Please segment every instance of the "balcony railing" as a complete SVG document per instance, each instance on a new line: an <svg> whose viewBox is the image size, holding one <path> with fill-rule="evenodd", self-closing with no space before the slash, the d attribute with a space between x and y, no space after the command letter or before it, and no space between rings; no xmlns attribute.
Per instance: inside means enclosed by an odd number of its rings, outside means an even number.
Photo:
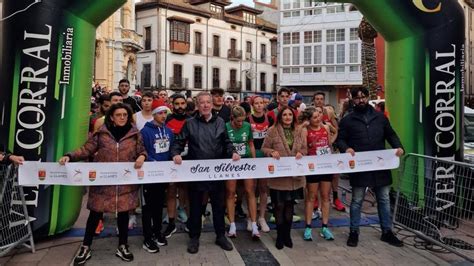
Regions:
<svg viewBox="0 0 474 266"><path fill-rule="evenodd" d="M227 81L227 91L230 92L241 92L241 82L239 81Z"/></svg>
<svg viewBox="0 0 474 266"><path fill-rule="evenodd" d="M228 60L233 61L237 61L241 59L242 57L242 51L240 50L232 49L228 49L228 51L227 56Z"/></svg>
<svg viewBox="0 0 474 266"><path fill-rule="evenodd" d="M174 77L170 77L169 88L172 90L184 90L188 89L188 78Z"/></svg>

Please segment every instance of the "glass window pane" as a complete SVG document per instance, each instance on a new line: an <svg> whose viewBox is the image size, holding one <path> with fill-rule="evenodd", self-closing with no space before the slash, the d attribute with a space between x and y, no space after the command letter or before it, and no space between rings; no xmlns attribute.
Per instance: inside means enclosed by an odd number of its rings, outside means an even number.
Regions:
<svg viewBox="0 0 474 266"><path fill-rule="evenodd" d="M345 29L337 29L336 32L336 41L345 41Z"/></svg>
<svg viewBox="0 0 474 266"><path fill-rule="evenodd" d="M338 44L337 47L337 63L340 64L345 63L345 44Z"/></svg>
<svg viewBox="0 0 474 266"><path fill-rule="evenodd" d="M331 30L327 30L326 33L326 41L329 42L334 42L335 40L335 30L333 29Z"/></svg>
<svg viewBox="0 0 474 266"><path fill-rule="evenodd" d="M314 64L322 64L322 46L320 45L316 45L318 46L314 46Z"/></svg>
<svg viewBox="0 0 474 266"><path fill-rule="evenodd" d="M312 47L310 46L305 46L304 49L304 64L309 65L307 64L311 64L312 58Z"/></svg>
<svg viewBox="0 0 474 266"><path fill-rule="evenodd" d="M334 62L334 45L327 45L326 48L326 63L329 64L333 64Z"/></svg>

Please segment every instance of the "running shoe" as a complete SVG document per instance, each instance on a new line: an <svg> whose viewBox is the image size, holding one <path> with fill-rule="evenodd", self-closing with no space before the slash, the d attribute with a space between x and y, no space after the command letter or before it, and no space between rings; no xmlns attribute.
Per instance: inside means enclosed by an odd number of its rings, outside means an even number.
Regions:
<svg viewBox="0 0 474 266"><path fill-rule="evenodd" d="M301 217L297 215L293 215L293 219L292 217L293 221L292 219L293 222L297 222L301 221Z"/></svg>
<svg viewBox="0 0 474 266"><path fill-rule="evenodd" d="M124 261L129 262L129 261L133 261L134 257L132 253L130 251L128 245L121 245L117 248L116 252L116 256L120 258Z"/></svg>
<svg viewBox="0 0 474 266"><path fill-rule="evenodd" d="M252 232L252 240L256 241L259 240L260 240L260 234L257 230L257 232Z"/></svg>
<svg viewBox="0 0 474 266"><path fill-rule="evenodd" d="M157 245L160 246L164 246L168 245L168 243L164 235L160 233L156 236L155 236L154 240Z"/></svg>
<svg viewBox="0 0 474 266"><path fill-rule="evenodd" d="M91 249L87 246L83 246L83 244L80 248L73 261L74 263L74 265L80 265L85 264L87 260L91 258Z"/></svg>
<svg viewBox="0 0 474 266"><path fill-rule="evenodd" d="M269 220L270 223L275 223L275 219L274 215L272 215Z"/></svg>
<svg viewBox="0 0 474 266"><path fill-rule="evenodd" d="M155 241L151 240L145 240L143 243L142 248L146 251L150 253L155 253L159 252L159 248L156 244Z"/></svg>
<svg viewBox="0 0 474 266"><path fill-rule="evenodd" d="M100 219L95 231L96 236L97 235L100 235L101 233L104 229L104 224L102 219Z"/></svg>
<svg viewBox="0 0 474 266"><path fill-rule="evenodd" d="M329 228L325 227L323 227L320 231L320 236L324 238L326 240L334 240L334 237L332 233Z"/></svg>
<svg viewBox="0 0 474 266"><path fill-rule="evenodd" d="M261 231L262 231L266 233L270 231L270 229L265 219L266 218L259 218L258 220L258 224L260 227Z"/></svg>
<svg viewBox="0 0 474 266"><path fill-rule="evenodd" d="M247 219L247 228L246 226L247 231L252 232L253 228L252 230L252 223L250 219Z"/></svg>
<svg viewBox="0 0 474 266"><path fill-rule="evenodd" d="M345 212L345 207L343 203L338 199L335 199L333 202L333 208L337 210L338 211Z"/></svg>
<svg viewBox="0 0 474 266"><path fill-rule="evenodd" d="M177 230L176 225L174 223L170 223L170 225L169 223L166 229L163 233L163 234L165 237L166 238L170 238Z"/></svg>
<svg viewBox="0 0 474 266"><path fill-rule="evenodd" d="M305 228L304 235L303 234L303 239L306 241L310 241L314 240L312 238L312 229L310 228Z"/></svg>
<svg viewBox="0 0 474 266"><path fill-rule="evenodd" d="M130 230L134 229L137 225L137 219L135 214L131 214L129 218L128 227L129 231Z"/></svg>
<svg viewBox="0 0 474 266"><path fill-rule="evenodd" d="M188 217L184 209L182 208L178 208L178 211L177 220L181 222L182 223L186 223L188 219Z"/></svg>
<svg viewBox="0 0 474 266"><path fill-rule="evenodd" d="M320 209L317 209L313 211L312 214L312 220L320 219L321 217L321 213Z"/></svg>

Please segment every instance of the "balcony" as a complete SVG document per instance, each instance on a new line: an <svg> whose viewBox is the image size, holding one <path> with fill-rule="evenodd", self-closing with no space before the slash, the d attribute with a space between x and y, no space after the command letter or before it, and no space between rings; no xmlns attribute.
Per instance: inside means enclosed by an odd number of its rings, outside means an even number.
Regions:
<svg viewBox="0 0 474 266"><path fill-rule="evenodd" d="M273 55L272 57L271 55L271 62L272 66L275 66L276 67L278 63L277 56Z"/></svg>
<svg viewBox="0 0 474 266"><path fill-rule="evenodd" d="M170 47L170 51L173 53L180 54L184 54L189 53L190 47L190 43L188 42L184 42L180 41L170 40L169 43Z"/></svg>
<svg viewBox="0 0 474 266"><path fill-rule="evenodd" d="M242 57L242 51L240 50L232 49L228 49L227 57L229 61L239 61Z"/></svg>
<svg viewBox="0 0 474 266"><path fill-rule="evenodd" d="M232 92L236 93L237 92L241 92L241 82L239 81L227 81L227 90L228 92Z"/></svg>
<svg viewBox="0 0 474 266"><path fill-rule="evenodd" d="M174 77L170 77L169 86L170 89L173 90L178 91L187 90L188 88L188 78Z"/></svg>
<svg viewBox="0 0 474 266"><path fill-rule="evenodd" d="M251 60L252 58L252 53L250 52L246 52L245 55L245 60Z"/></svg>
<svg viewBox="0 0 474 266"><path fill-rule="evenodd" d="M132 51L138 51L144 48L140 45L142 42L142 38L138 33L133 30L129 29L121 29L121 40L123 44L124 47Z"/></svg>

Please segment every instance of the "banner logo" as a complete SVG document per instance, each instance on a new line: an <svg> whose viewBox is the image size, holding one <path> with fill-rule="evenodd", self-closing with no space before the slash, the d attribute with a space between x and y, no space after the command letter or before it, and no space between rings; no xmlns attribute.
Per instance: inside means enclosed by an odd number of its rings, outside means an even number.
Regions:
<svg viewBox="0 0 474 266"><path fill-rule="evenodd" d="M38 178L40 181L44 181L46 178L46 170L44 169L39 169L38 172Z"/></svg>
<svg viewBox="0 0 474 266"><path fill-rule="evenodd" d="M89 181L93 182L97 179L96 178L97 175L95 170L91 171L89 171Z"/></svg>
<svg viewBox="0 0 474 266"><path fill-rule="evenodd" d="M315 167L314 163L308 163L308 167L309 171L314 172L315 168Z"/></svg>

